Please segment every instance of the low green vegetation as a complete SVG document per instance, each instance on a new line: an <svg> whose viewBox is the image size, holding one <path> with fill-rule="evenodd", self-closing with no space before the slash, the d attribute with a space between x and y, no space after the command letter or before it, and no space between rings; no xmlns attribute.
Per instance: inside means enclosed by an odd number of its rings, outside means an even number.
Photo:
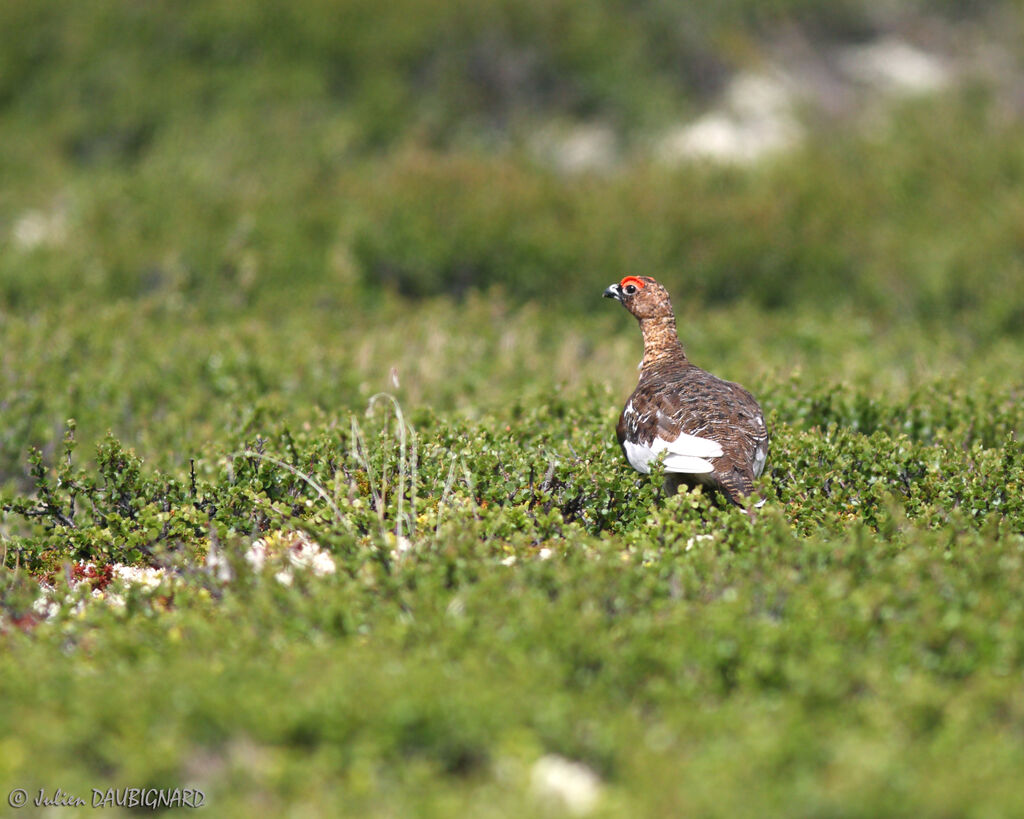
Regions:
<svg viewBox="0 0 1024 819"><path fill-rule="evenodd" d="M200 787L212 816L522 816L567 810L538 778L538 761L553 755L585 765L598 781L592 816L1002 816L1024 814L1018 771L1024 766L1024 369L1020 119L980 84L965 83L931 99L893 103L869 125L816 124L801 148L751 167L661 166L642 149L649 131L697 109L715 94L698 79L744 66L763 34L791 24L828 41L869 37L883 28L867 4L713 3L680 28L672 4L481 3L306 3L277 8L208 2L183 11L172 4L66 4L55 12L6 3L0 18L0 608L0 793L59 789L90 801L93 789ZM773 437L756 516L697 492L664 498L659 477L633 474L614 441L614 421L635 381L641 341L634 321L600 292L628 271L656 275L673 293L683 343L694 362L750 388L765 408ZM610 120L625 147L612 168L569 176L536 158L528 134L557 117ZM1016 4L976 3L973 26L1018 25Z"/></svg>

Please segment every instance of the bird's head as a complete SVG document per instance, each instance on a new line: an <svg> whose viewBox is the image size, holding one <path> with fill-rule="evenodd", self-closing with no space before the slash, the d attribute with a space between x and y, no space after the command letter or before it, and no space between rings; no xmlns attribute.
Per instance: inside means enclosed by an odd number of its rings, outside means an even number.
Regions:
<svg viewBox="0 0 1024 819"><path fill-rule="evenodd" d="M666 289L653 278L646 276L627 275L619 283L611 285L604 290L603 297L613 298L621 302L625 308L639 320L666 317L672 317L673 313L669 295Z"/></svg>

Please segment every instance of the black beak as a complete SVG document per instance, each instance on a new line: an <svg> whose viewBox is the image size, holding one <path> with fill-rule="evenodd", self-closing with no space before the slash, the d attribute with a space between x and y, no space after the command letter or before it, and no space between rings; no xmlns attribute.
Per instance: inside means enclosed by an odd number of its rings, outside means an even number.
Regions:
<svg viewBox="0 0 1024 819"><path fill-rule="evenodd" d="M612 298L621 301L622 297L621 289L619 284L612 284L604 290L603 297L608 298Z"/></svg>

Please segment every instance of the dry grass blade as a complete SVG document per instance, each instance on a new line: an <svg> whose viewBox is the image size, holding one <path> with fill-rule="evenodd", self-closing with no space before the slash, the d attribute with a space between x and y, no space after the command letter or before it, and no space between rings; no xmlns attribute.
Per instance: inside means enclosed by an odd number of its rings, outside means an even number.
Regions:
<svg viewBox="0 0 1024 819"><path fill-rule="evenodd" d="M248 449L232 457L252 457L269 462L289 472L304 481L314 489L317 493L329 506L340 524L352 530L352 524L342 513L340 509L334 501L320 485L309 476L296 469L289 464L274 457Z"/></svg>
<svg viewBox="0 0 1024 819"><path fill-rule="evenodd" d="M398 485L396 505L395 532L396 539L402 537L402 525L404 520L408 538L412 538L414 531L418 457L415 432L405 419L400 404L396 398L388 393L377 393L368 400L367 414L372 413L378 402L385 399L391 402L397 423L399 445L398 470ZM404 509L406 489L407 483L410 491L409 510L407 515ZM382 475L382 495L384 492L384 475ZM387 440L385 426L385 445Z"/></svg>

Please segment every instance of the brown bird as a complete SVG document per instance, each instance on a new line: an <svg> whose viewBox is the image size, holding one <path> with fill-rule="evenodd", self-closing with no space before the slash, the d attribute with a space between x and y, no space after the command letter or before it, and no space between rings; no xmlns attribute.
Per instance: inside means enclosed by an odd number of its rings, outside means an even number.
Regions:
<svg viewBox="0 0 1024 819"><path fill-rule="evenodd" d="M645 346L639 383L627 402L617 425L617 437L629 464L640 473L649 474L652 462L663 453L667 492L675 493L681 484L702 484L723 493L733 504L742 505L742 499L753 491L753 481L762 474L768 452L768 433L761 408L751 394L740 385L719 379L688 361L677 333L675 318L667 290L652 277L630 275L603 291L604 297L616 299L639 320Z"/></svg>

